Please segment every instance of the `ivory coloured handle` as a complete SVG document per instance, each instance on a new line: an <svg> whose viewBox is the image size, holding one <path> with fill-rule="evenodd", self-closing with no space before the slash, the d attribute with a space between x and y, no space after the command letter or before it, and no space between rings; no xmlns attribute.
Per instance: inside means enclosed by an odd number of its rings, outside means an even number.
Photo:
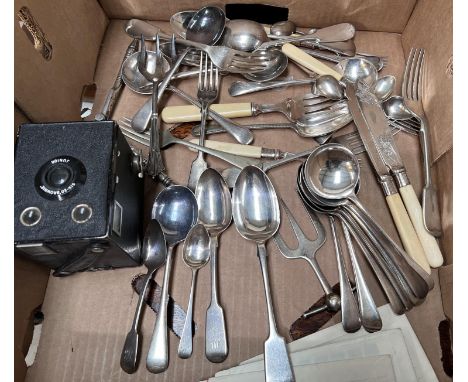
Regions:
<svg viewBox="0 0 468 382"><path fill-rule="evenodd" d="M261 158L262 147L249 145L245 145L219 141L213 140L205 140L204 145L206 147L233 154L241 156L256 158ZM193 139L189 141L196 144L200 143L198 139ZM190 147L189 150L194 151L198 151L195 149Z"/></svg>
<svg viewBox="0 0 468 382"><path fill-rule="evenodd" d="M434 268L440 267L443 263L443 257L436 239L425 229L423 221L423 212L419 201L414 190L413 186L410 184L399 189L399 191L414 227L425 253L429 265Z"/></svg>
<svg viewBox="0 0 468 382"><path fill-rule="evenodd" d="M320 75L330 75L334 77L338 80L342 79L342 75L336 71L325 64L316 59L295 46L291 44L287 43L282 46L282 50L284 54L302 66Z"/></svg>
<svg viewBox="0 0 468 382"><path fill-rule="evenodd" d="M167 123L176 123L185 122L200 121L201 119L200 109L198 107L191 105L183 105L181 106L168 106L163 109L161 115L163 121ZM228 103L226 104L213 104L210 109L225 117L230 118L245 117L252 116L252 103Z"/></svg>
<svg viewBox="0 0 468 382"><path fill-rule="evenodd" d="M405 250L409 256L411 256L428 274L432 273L430 267L425 255L424 250L412 224L401 198L399 192L385 197L401 240Z"/></svg>

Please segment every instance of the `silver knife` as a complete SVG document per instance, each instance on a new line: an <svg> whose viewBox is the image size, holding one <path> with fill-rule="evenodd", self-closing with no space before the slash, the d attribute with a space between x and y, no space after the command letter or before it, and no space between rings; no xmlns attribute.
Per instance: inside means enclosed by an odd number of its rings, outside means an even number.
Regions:
<svg viewBox="0 0 468 382"><path fill-rule="evenodd" d="M367 89L367 87L358 85L356 94L362 113L370 128L370 132L376 148L381 158L393 175L397 183L399 190L408 213L423 248L429 264L433 266L440 266L443 262L443 258L439 247L436 240L425 228L423 221L423 215L421 205L409 180L407 174L406 169L400 156L392 135L388 120L382 108L378 102L374 94Z"/></svg>
<svg viewBox="0 0 468 382"><path fill-rule="evenodd" d="M358 130L368 155L378 179L382 186L386 200L396 227L404 247L406 251L426 272L430 273L430 268L422 246L396 187L395 183L390 173L390 169L382 157L386 157L388 161L398 161L399 156L393 143L392 133L388 134L389 127L385 115L378 102L374 103L375 97L371 97L373 93L367 92L363 93L363 88L357 89L357 84L349 81L345 81L346 88L345 92L348 99L348 107ZM385 120L384 126L376 108L380 109ZM366 113L363 112L363 108L366 108Z"/></svg>

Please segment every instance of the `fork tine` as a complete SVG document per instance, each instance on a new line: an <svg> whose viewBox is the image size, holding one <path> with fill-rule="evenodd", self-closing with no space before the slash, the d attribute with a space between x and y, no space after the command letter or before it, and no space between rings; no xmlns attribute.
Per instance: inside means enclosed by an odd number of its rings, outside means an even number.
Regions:
<svg viewBox="0 0 468 382"><path fill-rule="evenodd" d="M209 56L205 55L204 66L204 76L203 85L203 89L207 89L208 85L208 57Z"/></svg>
<svg viewBox="0 0 468 382"><path fill-rule="evenodd" d="M210 90L215 90L214 86L213 77L213 63L210 61Z"/></svg>
<svg viewBox="0 0 468 382"><path fill-rule="evenodd" d="M198 86L199 91L201 88L202 81L203 63L203 52L201 52L200 59L199 69Z"/></svg>
<svg viewBox="0 0 468 382"><path fill-rule="evenodd" d="M409 79L410 73L412 59L411 58L414 52L414 48L412 48L409 54L408 58L406 62L405 68L402 85L402 96L405 98L410 98L408 92L408 86L410 78Z"/></svg>
<svg viewBox="0 0 468 382"><path fill-rule="evenodd" d="M423 78L424 58L425 53L424 49L419 49L419 55L417 73L416 82L416 99L419 99L418 100L422 98L422 86Z"/></svg>
<svg viewBox="0 0 468 382"><path fill-rule="evenodd" d="M421 54L420 49L416 49L415 51L415 55L413 60L413 64L412 71L413 71L411 92L413 101L418 99L418 81L420 60Z"/></svg>
<svg viewBox="0 0 468 382"><path fill-rule="evenodd" d="M301 242L305 243L308 239L305 235L303 231L302 231L294 217L293 217L291 212L282 199L281 203L285 211L292 228L300 245Z"/></svg>

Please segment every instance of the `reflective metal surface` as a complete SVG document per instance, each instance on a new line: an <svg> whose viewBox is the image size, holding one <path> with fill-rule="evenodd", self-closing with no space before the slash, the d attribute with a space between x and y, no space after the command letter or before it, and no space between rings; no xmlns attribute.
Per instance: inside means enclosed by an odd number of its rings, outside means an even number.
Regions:
<svg viewBox="0 0 468 382"><path fill-rule="evenodd" d="M366 84L372 89L378 78L378 74L377 70L373 64L366 60L362 58L351 58L340 61L335 68L339 72L343 75L343 78L348 80L354 83L359 80Z"/></svg>
<svg viewBox="0 0 468 382"><path fill-rule="evenodd" d="M198 270L207 264L210 257L209 238L208 233L202 224L197 224L192 227L185 240L183 251L183 259L186 265L192 269L192 280L189 300L186 317L183 330L178 349L178 354L180 358L189 358L192 353L192 337L193 335L192 326L194 295Z"/></svg>
<svg viewBox="0 0 468 382"><path fill-rule="evenodd" d="M263 42L269 41L267 34L261 24L251 20L235 19L237 20L231 20L226 23L225 29L222 37L221 44L230 48L247 52L251 52L258 48Z"/></svg>
<svg viewBox="0 0 468 382"><path fill-rule="evenodd" d="M185 11L182 11L175 14L171 16L170 20L170 24L173 31L176 34L180 37L185 39L186 37L186 30L189 22L193 16L196 12L195 10L189 10Z"/></svg>
<svg viewBox="0 0 468 382"><path fill-rule="evenodd" d="M221 8L213 6L206 6L197 11L188 22L186 32L185 39L208 45L214 45L221 37L225 27L226 20L224 12Z"/></svg>
<svg viewBox="0 0 468 382"><path fill-rule="evenodd" d="M286 69L288 65L288 58L281 50L277 49L270 49L266 50L258 51L256 53L267 61L269 62L269 67L262 71L253 73L243 73L244 77L252 81L259 82L269 81L275 79L281 75Z"/></svg>

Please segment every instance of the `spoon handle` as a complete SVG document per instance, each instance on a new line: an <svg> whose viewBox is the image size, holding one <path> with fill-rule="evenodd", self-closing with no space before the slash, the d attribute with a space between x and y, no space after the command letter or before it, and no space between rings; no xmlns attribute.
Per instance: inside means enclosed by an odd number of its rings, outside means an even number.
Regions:
<svg viewBox="0 0 468 382"><path fill-rule="evenodd" d="M232 83L229 89L229 94L234 97L235 96L243 95L265 90L278 88L286 86L299 85L304 85L311 84L315 82L315 78L308 78L297 80L291 79L272 81L264 82L260 83L256 82L236 81Z"/></svg>
<svg viewBox="0 0 468 382"><path fill-rule="evenodd" d="M294 381L293 371L290 363L284 338L279 335L277 331L269 283L269 278L267 264L267 251L264 243L257 243L257 254L259 258L263 279L266 300L269 325L269 336L264 345L265 378L267 382L272 381Z"/></svg>
<svg viewBox="0 0 468 382"><path fill-rule="evenodd" d="M192 353L192 342L193 332L192 327L193 307L193 303L194 293L198 269L192 269L192 282L190 292L189 302L187 310L186 317L182 334L181 338L179 343L178 352L179 357L185 359L190 357Z"/></svg>
<svg viewBox="0 0 468 382"><path fill-rule="evenodd" d="M218 301L217 288L217 256L218 240L216 236L210 236L210 258L211 280L211 301L206 313L205 340L205 354L208 360L212 362L223 362L226 358L228 354L228 345L223 307L222 309Z"/></svg>
<svg viewBox="0 0 468 382"><path fill-rule="evenodd" d="M342 319L342 326L346 332L354 332L360 329L361 325L358 308L352 290L346 268L343 255L336 231L335 220L332 216L329 216L330 225L336 254L340 286L341 307Z"/></svg>
<svg viewBox="0 0 468 382"><path fill-rule="evenodd" d="M169 360L168 345L167 311L169 296L168 292L170 275L172 264L172 254L174 247L172 244L168 249L165 268L159 313L157 317L147 357L146 364L147 369L152 373L159 373L163 372L167 369Z"/></svg>
<svg viewBox="0 0 468 382"><path fill-rule="evenodd" d="M122 350L120 362L121 367L126 373L130 374L135 372L137 368L137 364L139 345L139 335L138 331L145 295L150 281L155 273L155 269L148 271L146 275L143 288L140 294L131 329L128 333Z"/></svg>
<svg viewBox="0 0 468 382"><path fill-rule="evenodd" d="M351 240L350 234L345 224L341 222L342 227L346 242L354 274L358 299L361 322L366 331L373 332L380 330L382 327L382 321L363 274L355 252L353 244Z"/></svg>

